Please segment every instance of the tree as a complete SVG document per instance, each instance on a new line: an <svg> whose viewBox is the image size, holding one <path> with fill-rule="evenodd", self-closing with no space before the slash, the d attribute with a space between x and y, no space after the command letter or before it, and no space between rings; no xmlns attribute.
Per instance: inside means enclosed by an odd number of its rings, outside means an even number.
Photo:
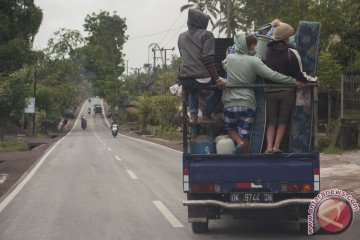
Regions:
<svg viewBox="0 0 360 240"><path fill-rule="evenodd" d="M216 19L219 12L218 8L216 6L219 0L188 0L188 4L183 5L180 9L181 13L182 12L188 9L194 8L199 9L199 10L204 12L208 12L209 15ZM216 24L212 18L210 20L211 25L214 27Z"/></svg>
<svg viewBox="0 0 360 240"><path fill-rule="evenodd" d="M291 25L295 28L300 20L307 20L308 16L310 16L309 11L310 6L315 2L312 0L278 0L274 1L262 0L240 0L241 11L243 16L246 21L246 25L248 29L252 28L256 29L267 23L269 23L276 18Z"/></svg>
<svg viewBox="0 0 360 240"><path fill-rule="evenodd" d="M49 57L56 59L67 59L69 58L75 54L75 49L81 48L84 44L85 42L81 34L78 30L74 30L62 28L60 30L56 31L53 35L48 41L47 54L48 52Z"/></svg>
<svg viewBox="0 0 360 240"><path fill-rule="evenodd" d="M26 63L31 63L32 60L31 49L34 38L40 26L42 19L42 11L35 5L33 0L14 0L10 1L6 0L0 0L0 63L1 61L0 70L0 74L5 75L9 74L14 71L21 68Z"/></svg>
<svg viewBox="0 0 360 240"><path fill-rule="evenodd" d="M216 22L215 27L219 27L219 32L226 32L228 38L232 37L238 30L245 31L246 31L246 19L243 18L243 15L241 10L241 6L239 1L233 1L228 0L224 1L219 1L220 3L219 8L220 6L220 16L226 16L223 18L221 18Z"/></svg>
<svg viewBox="0 0 360 240"><path fill-rule="evenodd" d="M36 103L37 123L42 127L45 132L49 128L56 128L59 118L65 108L74 108L84 97L90 91L88 83L84 77L85 76L82 64L83 54L80 50L84 41L81 35L78 31L63 28L54 33L52 37L48 40L48 45L44 52L36 52L36 61L33 67L36 74L36 80L37 84L36 91Z"/></svg>
<svg viewBox="0 0 360 240"><path fill-rule="evenodd" d="M330 46L330 50L337 60L345 67L345 71L351 71L356 70L356 62L359 61L360 55L359 56L360 44L359 40L360 38L360 18L359 14L360 10L360 5L359 1L353 0L348 0L346 1L340 1L338 10L336 15L332 21L334 27L336 28L332 30L332 34L338 36L340 41L335 42L334 46Z"/></svg>
<svg viewBox="0 0 360 240"><path fill-rule="evenodd" d="M340 82L341 65L337 63L329 52L321 51L319 57L319 65L317 75L321 84L320 85L320 89L335 90L339 90L340 88Z"/></svg>
<svg viewBox="0 0 360 240"><path fill-rule="evenodd" d="M107 11L102 11L98 14L92 13L92 15L87 15L84 26L85 30L90 35L86 38L87 44L84 48L86 56L86 69L94 73L93 78L99 88L99 95L104 97L110 105L115 106L119 104L124 97L120 93L121 85L120 76L124 71L123 46L127 39L125 32L127 28L125 19L121 18L114 12L112 16Z"/></svg>
<svg viewBox="0 0 360 240"><path fill-rule="evenodd" d="M25 100L30 94L30 87L33 80L33 72L31 68L24 68L12 73L9 77L5 78L0 78L0 104L1 108L0 121L0 137L2 138L4 128L7 123L11 121L19 123L24 111L25 104Z"/></svg>
<svg viewBox="0 0 360 240"><path fill-rule="evenodd" d="M0 89L0 130L10 121L19 123L19 119L23 116L23 112L25 104L25 98L29 96L29 86L33 79L31 76L33 72L32 68L25 65L31 65L34 61L34 55L31 49L34 38L38 30L42 20L42 11L35 5L33 0L0 0Z"/></svg>
<svg viewBox="0 0 360 240"><path fill-rule="evenodd" d="M164 71L157 77L156 82L154 87L158 95L170 95L170 92L169 87L175 84L176 76L174 72L170 71Z"/></svg>

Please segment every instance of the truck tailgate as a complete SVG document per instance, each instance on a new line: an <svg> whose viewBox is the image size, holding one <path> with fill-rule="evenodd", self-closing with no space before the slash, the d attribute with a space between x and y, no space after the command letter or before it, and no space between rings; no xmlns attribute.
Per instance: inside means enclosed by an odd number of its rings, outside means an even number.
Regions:
<svg viewBox="0 0 360 240"><path fill-rule="evenodd" d="M214 182L218 183L233 182L307 182L314 182L314 168L319 168L319 157L317 153L311 154L285 154L268 156L261 154L243 155L239 156L235 155L188 155L183 158L188 158L189 182L196 183L203 183Z"/></svg>

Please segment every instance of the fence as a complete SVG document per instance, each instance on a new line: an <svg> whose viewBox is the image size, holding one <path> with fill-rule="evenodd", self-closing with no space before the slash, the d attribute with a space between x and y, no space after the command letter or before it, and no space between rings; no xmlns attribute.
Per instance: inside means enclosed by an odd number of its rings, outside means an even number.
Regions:
<svg viewBox="0 0 360 240"><path fill-rule="evenodd" d="M360 75L350 74L348 75L342 75L341 80L341 119L354 120L360 120Z"/></svg>

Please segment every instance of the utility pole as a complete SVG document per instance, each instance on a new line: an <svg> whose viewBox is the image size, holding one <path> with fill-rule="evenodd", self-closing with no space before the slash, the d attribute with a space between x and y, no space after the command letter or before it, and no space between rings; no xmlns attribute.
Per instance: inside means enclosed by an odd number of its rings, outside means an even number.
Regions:
<svg viewBox="0 0 360 240"><path fill-rule="evenodd" d="M141 90L140 73L140 69L142 68L138 67L140 68L137 68L138 82L138 88L139 94L140 96L142 91Z"/></svg>
<svg viewBox="0 0 360 240"><path fill-rule="evenodd" d="M162 50L157 43L152 43L149 45L148 52L148 64L149 62L149 54L150 48L153 53L153 65L154 73L156 68L156 63L157 59L161 59L162 65L163 63ZM157 57L156 54L157 50L160 54L160 57Z"/></svg>
<svg viewBox="0 0 360 240"><path fill-rule="evenodd" d="M126 61L126 76L128 79L128 65L129 59L124 60Z"/></svg>
<svg viewBox="0 0 360 240"><path fill-rule="evenodd" d="M132 68L132 70L134 70L137 75L137 82L138 80L137 88L138 94L141 95L141 86L140 77L140 73L141 67L135 67L137 68Z"/></svg>
<svg viewBox="0 0 360 240"><path fill-rule="evenodd" d="M175 50L175 47L174 47L170 49L164 48L162 48L161 51L165 51L164 58L165 60L164 65L165 70L167 67L166 60L167 62L167 56L166 51L170 50L173 51Z"/></svg>
<svg viewBox="0 0 360 240"><path fill-rule="evenodd" d="M152 48L152 51L154 55L153 58L153 68L155 68L156 64L156 52L155 48Z"/></svg>
<svg viewBox="0 0 360 240"><path fill-rule="evenodd" d="M34 78L34 87L33 91L34 91L33 93L35 101L35 106L33 116L33 130L32 135L35 136L36 130L35 132L36 124L36 115L35 117L36 109L36 90L37 74L37 66L35 67Z"/></svg>
<svg viewBox="0 0 360 240"><path fill-rule="evenodd" d="M226 11L227 27L227 38L231 38L231 26L230 22L232 21L230 21L231 15L231 8L232 4L230 0L227 0L226 3Z"/></svg>

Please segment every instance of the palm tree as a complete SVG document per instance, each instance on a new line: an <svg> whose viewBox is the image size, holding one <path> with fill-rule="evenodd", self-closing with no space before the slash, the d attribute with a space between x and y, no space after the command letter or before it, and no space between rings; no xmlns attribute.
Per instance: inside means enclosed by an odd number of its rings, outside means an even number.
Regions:
<svg viewBox="0 0 360 240"><path fill-rule="evenodd" d="M212 18L210 18L210 22L214 29L216 24L213 19L217 19L217 14L219 13L219 9L216 7L218 2L222 1L220 0L188 0L188 3L184 5L180 8L181 13L182 12L187 9L195 8L201 10L199 11L208 12L209 14Z"/></svg>
<svg viewBox="0 0 360 240"><path fill-rule="evenodd" d="M219 27L219 32L226 32L228 38L232 37L235 33L236 31L241 30L245 31L246 29L246 22L244 18L241 16L243 16L242 9L242 5L240 1L234 0L221 0L217 2L221 3L220 4L219 9L220 16L224 15L225 17L226 18L221 18L216 22L215 27Z"/></svg>
<svg viewBox="0 0 360 240"><path fill-rule="evenodd" d="M217 26L219 28L219 32L226 32L228 38L235 34L236 31L240 30L247 31L247 24L246 20L242 11L243 7L244 0L188 0L188 4L183 5L180 9L181 12L187 9L196 8L202 11L206 11L212 17L210 21L214 31ZM218 16L220 17L218 20Z"/></svg>

